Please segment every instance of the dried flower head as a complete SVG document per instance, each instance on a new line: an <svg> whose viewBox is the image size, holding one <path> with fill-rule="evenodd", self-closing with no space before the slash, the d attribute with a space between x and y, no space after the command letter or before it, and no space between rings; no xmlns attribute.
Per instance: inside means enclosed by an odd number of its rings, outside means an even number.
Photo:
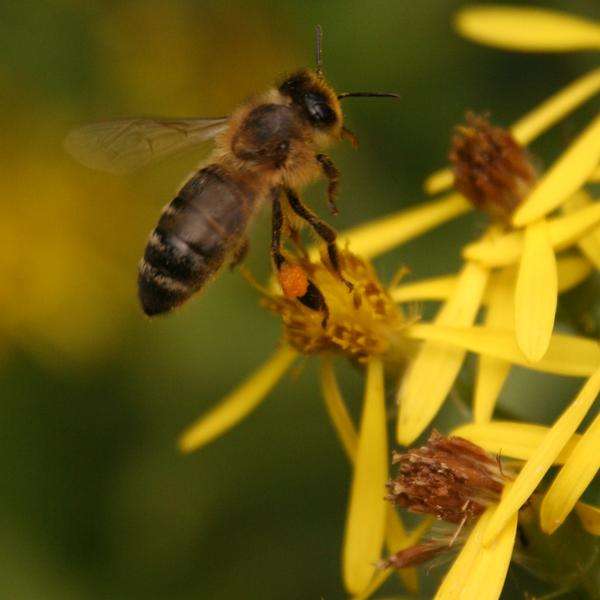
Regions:
<svg viewBox="0 0 600 600"><path fill-rule="evenodd" d="M402 331L409 323L402 309L394 302L380 282L370 263L343 249L340 253L340 265L345 281L331 268L325 256L315 262L303 255L287 259L278 277L284 294L267 294L263 300L264 306L283 318L285 340L302 354L312 354L328 351L340 352L362 361L370 356L384 355L391 360L395 357L401 361ZM295 291L295 281L304 279L308 284L302 284L303 296Z"/></svg>
<svg viewBox="0 0 600 600"><path fill-rule="evenodd" d="M513 212L531 189L536 180L536 172L532 165L527 152L514 138L508 130L493 126L485 116L468 113L465 125L461 125L456 128L449 157L452 163L456 188L477 208L486 212L494 219L509 224Z"/></svg>
<svg viewBox="0 0 600 600"><path fill-rule="evenodd" d="M497 460L478 446L462 438L443 436L434 430L424 446L401 453L394 453L393 463L399 465L397 476L388 483L389 499L395 504L416 513L431 514L444 521L459 524L479 515L490 505L499 502L506 476L502 471Z"/></svg>

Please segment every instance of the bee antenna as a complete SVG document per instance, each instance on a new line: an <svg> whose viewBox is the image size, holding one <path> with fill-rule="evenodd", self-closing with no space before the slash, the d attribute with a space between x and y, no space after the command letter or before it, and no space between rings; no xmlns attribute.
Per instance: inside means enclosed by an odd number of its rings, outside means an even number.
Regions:
<svg viewBox="0 0 600 600"><path fill-rule="evenodd" d="M316 65L316 73L319 77L323 77L322 58L322 52L321 48L322 44L322 29L320 25L316 25L315 32L315 43Z"/></svg>
<svg viewBox="0 0 600 600"><path fill-rule="evenodd" d="M400 95L395 93L379 92L345 92L347 93L342 93L337 96L339 100L350 97L388 97L396 99L400 99L401 97Z"/></svg>

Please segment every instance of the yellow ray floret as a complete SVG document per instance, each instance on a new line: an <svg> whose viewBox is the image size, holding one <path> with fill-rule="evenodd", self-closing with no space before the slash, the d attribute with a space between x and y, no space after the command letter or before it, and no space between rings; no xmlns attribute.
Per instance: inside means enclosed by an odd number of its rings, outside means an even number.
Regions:
<svg viewBox="0 0 600 600"><path fill-rule="evenodd" d="M336 431L351 462L355 463L358 444L358 437L351 419L341 395L331 359L325 357L322 362L321 377L323 395L328 412ZM399 516L393 507L388 504L386 522L386 542L390 553L396 552L415 543L415 533L419 528L409 534L407 533ZM416 591L418 586L417 574L415 568L406 568L399 572L407 588L411 591Z"/></svg>
<svg viewBox="0 0 600 600"><path fill-rule="evenodd" d="M498 358L482 355L478 357L473 404L473 417L475 421L481 423L491 419L496 401L507 377L511 366L510 362ZM514 268L509 267L502 270L494 277L488 286L488 303L485 318L485 325L489 327L507 330L514 330L514 312L513 293L516 275Z"/></svg>
<svg viewBox="0 0 600 600"><path fill-rule="evenodd" d="M374 576L366 589L358 595L353 597L352 600L366 600L372 596L385 582L395 570L392 566L390 568L379 570ZM397 547L396 551L416 545L423 535L430 529L434 522L434 518L426 517L409 535L407 540L403 541L402 545ZM401 569L400 572L401 577L404 572L409 572L415 576L415 583L417 580L417 574L414 568L408 569ZM407 589L414 594L418 590L415 584L413 587L407 586ZM396 514L394 509L390 506L391 514Z"/></svg>
<svg viewBox="0 0 600 600"><path fill-rule="evenodd" d="M506 49L531 52L570 51L585 49L600 49L600 25L581 17L547 9L520 7L502 7L501 6L472 6L459 11L455 20L455 26L462 35L476 42Z"/></svg>
<svg viewBox="0 0 600 600"><path fill-rule="evenodd" d="M340 247L348 244L350 250L364 259L375 257L451 219L467 212L472 208L469 202L459 194L453 193L443 198L426 203L415 208L411 208L340 233L338 238Z"/></svg>
<svg viewBox="0 0 600 600"><path fill-rule="evenodd" d="M222 400L220 404L201 417L187 429L183 433L179 440L179 446L182 451L189 452L202 446L219 436L239 422L259 404L290 367L298 355L296 351L285 344L261 367L250 377Z"/></svg>
<svg viewBox="0 0 600 600"><path fill-rule="evenodd" d="M333 367L332 361L329 357L325 357L321 363L321 388L326 408L335 430L346 453L351 462L355 462L358 441L354 426L345 404L342 398Z"/></svg>
<svg viewBox="0 0 600 600"><path fill-rule="evenodd" d="M522 255L524 247L524 236L522 231L512 231L506 234L488 235L483 239L468 245L463 249L462 254L465 259L476 260L490 267L508 266L516 262ZM547 231L551 246L557 251L565 249L577 242L600 223L600 203L595 203L581 209L559 217L546 219Z"/></svg>
<svg viewBox="0 0 600 600"><path fill-rule="evenodd" d="M515 293L515 328L517 341L522 351L529 360L536 361L542 358L548 348L553 329L557 303L558 289L556 259L551 245L545 219L526 227L523 253L519 269Z"/></svg>
<svg viewBox="0 0 600 600"><path fill-rule="evenodd" d="M400 410L397 434L399 443L408 445L422 432L438 411L452 386L464 359L465 350L436 342L426 342L420 349L415 359L411 362L399 388L398 399ZM435 318L435 325L463 326L470 325L475 319L481 303L489 273L488 270L475 263L467 263L459 276L454 292Z"/></svg>
<svg viewBox="0 0 600 600"><path fill-rule="evenodd" d="M600 390L600 369L599 367L582 388L575 399L550 429L539 446L523 467L513 484L508 493L504 495L484 532L484 545L493 544L497 537L510 519L514 517L518 511L533 493L548 470L576 430L594 402Z"/></svg>
<svg viewBox="0 0 600 600"><path fill-rule="evenodd" d="M460 426L453 431L452 435L462 437L480 446L490 453L522 460L528 460L543 441L550 429L540 425L511 421L492 421L485 423L471 423ZM579 434L574 434L554 461L555 464L564 464L580 439Z"/></svg>
<svg viewBox="0 0 600 600"><path fill-rule="evenodd" d="M596 536L600 536L600 508L595 506L580 502L578 502L575 508L578 515L585 530L591 534Z"/></svg>
<svg viewBox="0 0 600 600"><path fill-rule="evenodd" d="M379 358L371 358L367 366L367 376L354 473L350 493L343 552L343 578L346 589L352 594L358 594L367 587L375 571L375 563L379 560L384 538L387 505L382 500L382 495L387 479L387 458L386 422L384 398L384 381L383 364Z"/></svg>
<svg viewBox="0 0 600 600"><path fill-rule="evenodd" d="M596 227L579 239L577 243L581 251L596 268L600 270L600 228ZM571 214L589 206L594 202L586 191L581 189L563 204L563 212L567 214Z"/></svg>
<svg viewBox="0 0 600 600"><path fill-rule="evenodd" d="M499 535L492 544L487 546L483 545L483 533L488 525L495 506L491 506L479 519L469 536L465 545L442 582L435 596L435 600L495 600L500 597L512 555L516 532L517 522L517 514L512 515Z"/></svg>
<svg viewBox="0 0 600 600"><path fill-rule="evenodd" d="M534 363L527 360L518 347L512 331L493 329L487 327L477 326L460 328L456 327L447 327L434 324L415 324L405 330L405 336L417 339L445 342L479 354L503 359L538 371L582 377L592 375L600 363L600 347L596 341L582 337L559 334L553 334L547 353L541 360Z"/></svg>
<svg viewBox="0 0 600 600"><path fill-rule="evenodd" d="M328 357L324 357L321 364L321 387L327 410L335 430L351 463L355 463L358 444L358 437L353 423L341 394L331 359ZM391 554L414 544L420 536L420 527L408 534L398 514L392 505L388 505L387 509L385 534L386 544ZM401 569L399 574L407 589L412 592L416 593L418 589L418 577L415 568ZM376 582L372 581L368 588L374 592L385 580L381 580L379 584L373 587ZM367 591L363 591L360 597L369 597ZM373 579L379 581L380 573Z"/></svg>
<svg viewBox="0 0 600 600"><path fill-rule="evenodd" d="M512 219L514 227L521 227L544 216L556 208L568 198L585 183L600 161L600 114L592 122L576 139L540 180L526 200L516 210Z"/></svg>
<svg viewBox="0 0 600 600"><path fill-rule="evenodd" d="M600 413L578 442L565 464L556 477L545 496L541 506L540 517L542 530L551 535L562 523L575 506L577 502L600 468Z"/></svg>
<svg viewBox="0 0 600 600"><path fill-rule="evenodd" d="M515 139L522 145L527 145L565 116L582 104L600 90L600 67L579 78L546 100L512 125L510 130ZM435 194L451 188L454 182L453 172L448 167L435 172L428 177L424 184L425 191L430 194ZM598 172L600 177L600 169L594 172Z"/></svg>
<svg viewBox="0 0 600 600"><path fill-rule="evenodd" d="M399 303L410 302L445 300L454 292L458 276L450 275L425 279L411 283L401 285L390 290L390 295L394 301ZM577 255L567 255L557 258L558 293L572 289L587 278L593 272L589 261ZM492 301L493 290L499 274L491 274L490 281L483 298L483 303L489 305Z"/></svg>

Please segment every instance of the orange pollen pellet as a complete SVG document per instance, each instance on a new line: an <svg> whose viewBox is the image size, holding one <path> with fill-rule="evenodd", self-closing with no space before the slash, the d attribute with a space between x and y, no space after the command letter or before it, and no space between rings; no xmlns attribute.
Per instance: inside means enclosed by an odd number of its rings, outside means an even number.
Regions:
<svg viewBox="0 0 600 600"><path fill-rule="evenodd" d="M285 263L281 268L278 275L280 284L284 295L289 298L296 298L304 296L306 294L309 284L307 275L305 271L301 266L292 264Z"/></svg>

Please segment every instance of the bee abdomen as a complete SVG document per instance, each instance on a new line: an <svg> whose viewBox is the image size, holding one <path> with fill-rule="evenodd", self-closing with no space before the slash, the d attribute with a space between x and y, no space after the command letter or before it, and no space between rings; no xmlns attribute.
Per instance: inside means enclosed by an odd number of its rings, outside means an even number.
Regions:
<svg viewBox="0 0 600 600"><path fill-rule="evenodd" d="M206 263L203 256L190 247L187 243L176 236L168 233L158 227L152 232L145 251L144 256L140 262L138 282L139 296L144 311L149 317L169 311L182 303L201 287L209 274Z"/></svg>
<svg viewBox="0 0 600 600"><path fill-rule="evenodd" d="M255 194L240 182L234 180L216 165L209 165L191 177L178 194L164 209L157 226L152 232L139 267L138 286L139 296L144 312L150 316L166 312L178 306L203 287L207 281L217 273L229 254L237 248L244 234L255 205Z"/></svg>

